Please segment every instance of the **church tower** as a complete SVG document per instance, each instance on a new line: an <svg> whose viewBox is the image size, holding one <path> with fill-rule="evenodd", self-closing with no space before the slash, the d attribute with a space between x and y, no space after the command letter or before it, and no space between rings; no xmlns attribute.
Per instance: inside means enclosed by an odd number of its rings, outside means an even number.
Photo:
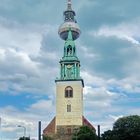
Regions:
<svg viewBox="0 0 140 140"><path fill-rule="evenodd" d="M64 11L64 20L63 24L59 27L58 33L60 37L64 40L64 49L63 56L60 61L60 73L59 77L55 79L56 87L56 115L52 121L50 123L43 131L43 135L52 137L55 140L71 140L73 133L81 126L86 125L90 127L94 132L96 130L95 129L85 117L84 119L83 112L83 92L84 82L82 78L80 76L80 61L77 56L76 50L75 40L79 37L81 32L79 27L75 18L76 14L72 9L72 5L71 0L68 0L67 7L66 11Z"/></svg>
<svg viewBox="0 0 140 140"><path fill-rule="evenodd" d="M58 32L61 38L65 41L64 48L64 53L62 58L60 61L60 76L59 78L55 80L56 84L56 131L60 131L68 128L69 131L71 131L76 127L82 126L83 124L83 90L84 84L83 80L80 76L80 62L77 56L76 51L76 46L74 41L79 37L80 33L80 29L76 21L75 16L76 15L71 6L71 0L68 0L67 9L64 13L64 22L60 27Z"/></svg>

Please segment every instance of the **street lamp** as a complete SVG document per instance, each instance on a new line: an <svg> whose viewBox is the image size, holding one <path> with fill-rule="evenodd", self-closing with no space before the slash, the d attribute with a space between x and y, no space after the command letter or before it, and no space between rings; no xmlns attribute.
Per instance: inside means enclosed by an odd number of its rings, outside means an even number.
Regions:
<svg viewBox="0 0 140 140"><path fill-rule="evenodd" d="M0 140L2 140L2 131L1 124L1 120L2 120L0 116Z"/></svg>
<svg viewBox="0 0 140 140"><path fill-rule="evenodd" d="M18 127L20 127L24 129L24 140L25 140L26 132L26 127L21 125L18 125Z"/></svg>

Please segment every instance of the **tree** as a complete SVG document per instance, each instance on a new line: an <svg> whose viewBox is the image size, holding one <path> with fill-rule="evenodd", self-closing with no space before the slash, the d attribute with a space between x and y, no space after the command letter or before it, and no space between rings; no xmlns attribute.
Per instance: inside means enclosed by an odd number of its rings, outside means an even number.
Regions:
<svg viewBox="0 0 140 140"><path fill-rule="evenodd" d="M107 130L109 131L105 131L103 135L102 133L102 140L119 140L118 136L117 136L113 130Z"/></svg>
<svg viewBox="0 0 140 140"><path fill-rule="evenodd" d="M29 137L25 137L24 139L24 137L20 137L19 140L30 140L30 138Z"/></svg>
<svg viewBox="0 0 140 140"><path fill-rule="evenodd" d="M81 127L80 127L79 131L74 133L72 140L97 140L97 137L94 131L87 126L83 126Z"/></svg>
<svg viewBox="0 0 140 140"><path fill-rule="evenodd" d="M134 116L130 116L119 118L115 123L114 122L113 129L118 136L120 140L140 140L140 116L136 115L132 115Z"/></svg>
<svg viewBox="0 0 140 140"><path fill-rule="evenodd" d="M136 115L132 115L134 116L129 116L120 118L115 122L113 126L113 130L109 130L103 133L105 134L102 134L102 140L140 140L140 116Z"/></svg>

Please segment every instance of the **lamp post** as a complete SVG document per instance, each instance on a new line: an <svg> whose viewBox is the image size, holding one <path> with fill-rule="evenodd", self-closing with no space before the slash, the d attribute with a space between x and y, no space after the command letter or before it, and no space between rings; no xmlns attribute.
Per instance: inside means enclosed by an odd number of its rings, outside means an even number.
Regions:
<svg viewBox="0 0 140 140"><path fill-rule="evenodd" d="M98 125L98 140L100 140L100 125Z"/></svg>
<svg viewBox="0 0 140 140"><path fill-rule="evenodd" d="M2 140L2 134L1 121L1 116L0 118L0 140Z"/></svg>
<svg viewBox="0 0 140 140"><path fill-rule="evenodd" d="M24 140L25 140L26 132L26 127L21 125L18 125L18 127L20 127L24 129Z"/></svg>

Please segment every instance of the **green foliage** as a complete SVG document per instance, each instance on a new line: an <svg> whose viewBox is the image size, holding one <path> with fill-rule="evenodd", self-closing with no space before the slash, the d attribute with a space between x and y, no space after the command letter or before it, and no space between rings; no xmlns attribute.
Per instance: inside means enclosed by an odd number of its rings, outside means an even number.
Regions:
<svg viewBox="0 0 140 140"><path fill-rule="evenodd" d="M19 140L30 140L30 138L29 137L25 137L24 139L24 137L20 137Z"/></svg>
<svg viewBox="0 0 140 140"><path fill-rule="evenodd" d="M97 140L97 137L94 131L87 126L83 126L81 127L80 127L79 131L74 133L72 140Z"/></svg>
<svg viewBox="0 0 140 140"><path fill-rule="evenodd" d="M107 131L103 133L105 134L102 134L102 140L119 140L118 136L117 136L113 130L112 131L110 130Z"/></svg>
<svg viewBox="0 0 140 140"><path fill-rule="evenodd" d="M48 136L43 135L43 140L52 140L52 138Z"/></svg>
<svg viewBox="0 0 140 140"><path fill-rule="evenodd" d="M136 115L132 115L134 116L131 116L120 118L114 123L113 129L118 136L120 140L140 140L140 116Z"/></svg>
<svg viewBox="0 0 140 140"><path fill-rule="evenodd" d="M113 130L112 131L110 130L107 131L102 134L102 140L140 140L140 116L136 115L132 115L134 116L129 116L120 118L115 122L113 126Z"/></svg>

